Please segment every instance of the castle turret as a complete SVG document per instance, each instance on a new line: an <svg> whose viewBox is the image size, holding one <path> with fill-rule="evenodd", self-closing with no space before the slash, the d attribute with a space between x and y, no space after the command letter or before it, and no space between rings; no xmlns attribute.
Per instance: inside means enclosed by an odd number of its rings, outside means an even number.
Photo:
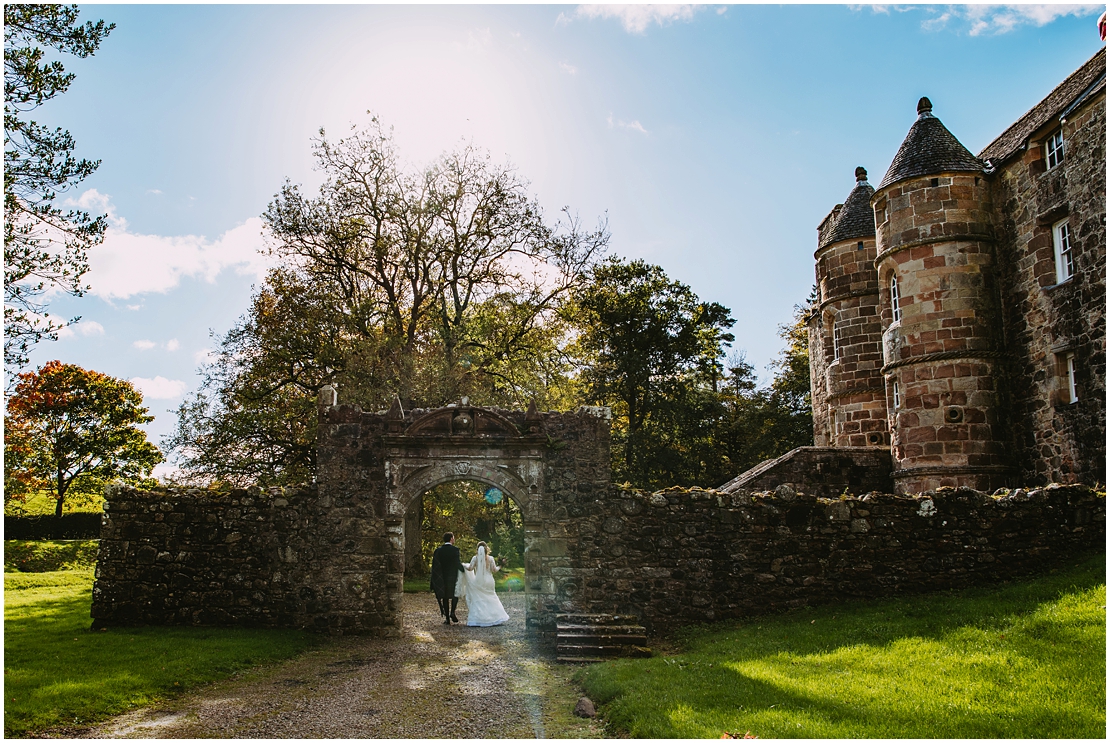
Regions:
<svg viewBox="0 0 1110 743"><path fill-rule="evenodd" d="M877 231L877 267L883 335L883 356L892 439L896 491L913 493L946 485L992 490L1006 482L1005 436L999 420L999 370L1002 326L996 287L990 189L981 163L933 115L930 100L921 98L916 120L871 200Z"/></svg>
<svg viewBox="0 0 1110 743"><path fill-rule="evenodd" d="M866 170L859 166L855 172L857 182L844 203L834 208L818 228L818 248L815 253L818 302L809 319L811 369L811 394L814 411L814 439L817 446L889 446L886 398L882 367L878 277L875 266L876 248L874 215L870 203L874 190L868 183Z"/></svg>

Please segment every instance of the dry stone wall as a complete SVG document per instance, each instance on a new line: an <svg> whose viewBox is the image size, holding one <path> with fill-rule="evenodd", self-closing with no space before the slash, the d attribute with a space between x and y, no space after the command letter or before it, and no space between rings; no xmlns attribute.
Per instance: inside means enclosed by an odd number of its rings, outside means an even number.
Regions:
<svg viewBox="0 0 1110 743"><path fill-rule="evenodd" d="M583 505L582 517L567 526L575 533L569 542L573 583L564 589L576 611L638 614L653 634L690 624L736 618L853 598L880 597L992 583L1040 570L1081 552L1105 550L1105 496L1082 486L1053 486L1032 491L1018 490L996 498L967 488L945 489L916 496L878 494L830 499L796 494L788 487L765 493L671 490L654 493L613 490L608 498Z"/></svg>

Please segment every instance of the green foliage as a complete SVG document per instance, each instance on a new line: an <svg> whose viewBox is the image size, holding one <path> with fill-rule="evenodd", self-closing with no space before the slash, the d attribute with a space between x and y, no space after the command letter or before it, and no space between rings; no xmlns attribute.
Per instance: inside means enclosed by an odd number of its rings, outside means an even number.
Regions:
<svg viewBox="0 0 1110 743"><path fill-rule="evenodd" d="M46 60L49 53L65 53L81 58L90 57L115 26L101 21L78 24L78 6L6 3L4 7L5 131L4 172L4 281L5 367L22 368L27 362L30 349L43 338L57 339L57 331L69 324L54 321L46 312L46 295L55 290L79 296L85 291L82 279L88 269L87 250L101 242L107 225L105 216L94 217L78 208L64 212L53 205L58 195L73 188L96 170L100 162L74 158L75 143L69 132L59 128L51 130L26 117L29 112L67 90L75 77L57 60Z"/></svg>
<svg viewBox="0 0 1110 743"><path fill-rule="evenodd" d="M454 534L464 562L468 561L476 552L478 541L485 541L490 547L490 553L498 559L498 564L508 568L523 567L524 533L520 508L507 495L496 505L488 503L483 497L488 485L469 481L459 481L441 485L431 489L423 495L422 554L424 565L430 566L433 552L442 542L443 533L450 532Z"/></svg>
<svg viewBox="0 0 1110 743"><path fill-rule="evenodd" d="M65 570L90 570L95 568L99 546L99 540L47 540L37 541L5 540L4 547L4 571L33 572L38 573Z"/></svg>
<svg viewBox="0 0 1110 743"><path fill-rule="evenodd" d="M27 737L55 727L86 724L173 696L194 686L227 677L250 666L287 658L324 640L319 636L292 630L260 630L172 627L149 627L91 631L89 617L93 577L91 571L65 571L61 572L5 574L4 661L5 665L4 708L5 737Z"/></svg>
<svg viewBox="0 0 1110 743"><path fill-rule="evenodd" d="M706 457L711 455L711 436L718 412L717 389L721 374L722 344L734 340L726 330L733 322L728 309L716 303L703 303L688 286L669 279L661 268L641 261L624 262L613 257L593 267L590 282L575 292L575 310L580 328L579 353L585 364L581 380L592 403L612 406L614 414L614 468L616 479L627 479L643 488L700 482L706 477Z"/></svg>
<svg viewBox="0 0 1110 743"><path fill-rule="evenodd" d="M619 661L589 668L578 676L590 696L600 703L613 732L651 738L720 738L725 731L739 736L818 738L1102 738L1105 731L1105 557L1099 555L1063 572L1000 587L816 608L688 632L682 653L639 661Z"/></svg>
<svg viewBox="0 0 1110 743"><path fill-rule="evenodd" d="M53 360L36 371L19 374L13 395L8 398L5 419L5 500L23 497L36 490L48 489L56 502L55 514L60 517L69 491L88 494L98 492L104 481L116 478L137 483L148 476L155 465L162 461L161 454L138 425L154 420L142 405L142 396L128 381Z"/></svg>
<svg viewBox="0 0 1110 743"><path fill-rule="evenodd" d="M517 174L471 146L444 155L421 171L408 171L401 164L390 133L375 118L367 128L335 141L321 131L314 153L326 180L315 198L287 182L263 215L284 267L271 272L245 317L221 340L217 359L207 370L202 389L180 406L178 429L167 443L188 481L303 483L315 473L315 395L324 384L336 384L343 402L381 410L399 396L404 407L436 407L467 396L476 404L525 407L532 398L547 409L573 405L566 347L572 328L559 311L570 289L582 282L587 268L609 240L604 221L590 232L567 212L551 225Z"/></svg>

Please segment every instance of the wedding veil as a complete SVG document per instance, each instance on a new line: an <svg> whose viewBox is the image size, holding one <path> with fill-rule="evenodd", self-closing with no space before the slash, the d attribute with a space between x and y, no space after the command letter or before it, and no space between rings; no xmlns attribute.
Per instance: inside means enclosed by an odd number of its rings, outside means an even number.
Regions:
<svg viewBox="0 0 1110 743"><path fill-rule="evenodd" d="M488 563L488 558L486 554L486 548L483 546L479 546L475 560L476 562L475 569L475 580L479 582L483 581L484 577L490 575Z"/></svg>

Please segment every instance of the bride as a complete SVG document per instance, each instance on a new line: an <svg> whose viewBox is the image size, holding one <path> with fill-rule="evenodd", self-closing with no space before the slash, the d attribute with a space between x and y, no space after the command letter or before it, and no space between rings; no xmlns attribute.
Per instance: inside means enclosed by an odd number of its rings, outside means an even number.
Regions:
<svg viewBox="0 0 1110 743"><path fill-rule="evenodd" d="M476 555L465 568L471 574L467 576L465 591L468 615L466 624L470 626L487 627L503 624L510 618L496 594L493 573L499 572L499 568L493 558L488 556L486 542L479 542Z"/></svg>

